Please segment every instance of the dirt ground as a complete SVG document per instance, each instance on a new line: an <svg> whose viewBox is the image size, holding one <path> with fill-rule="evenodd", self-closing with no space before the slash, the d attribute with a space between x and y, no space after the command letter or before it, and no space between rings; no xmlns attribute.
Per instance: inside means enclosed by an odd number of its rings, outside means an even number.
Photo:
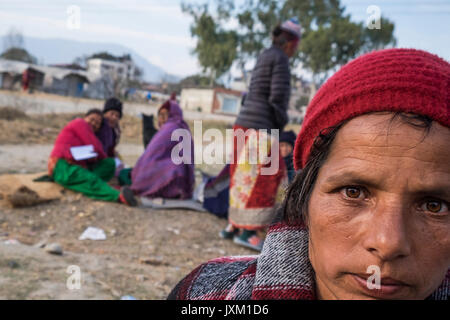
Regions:
<svg viewBox="0 0 450 320"><path fill-rule="evenodd" d="M185 210L155 210L144 208L131 208L118 204L91 200L79 194L67 192L62 199L26 208L0 208L0 299L118 299L128 294L138 299L164 299L181 278L201 263L213 258L228 255L250 255L256 252L235 246L232 242L218 238L219 231L226 225L226 221L211 214ZM0 174L23 172L33 173L45 170L47 158L54 140L60 129L76 115L71 114L45 115L34 115L16 114L9 118L0 112ZM119 151L127 156L126 163L132 166L143 149L140 119L126 115L122 121L123 135ZM70 276L66 269L72 265L79 266L81 273L81 289L69 290L65 284ZM79 236L90 226L104 229L107 240L78 240ZM57 243L62 245L63 255L51 255L39 246L44 243ZM217 172L218 168L210 168L210 173Z"/></svg>
<svg viewBox="0 0 450 320"><path fill-rule="evenodd" d="M213 258L226 255L242 255L255 254L252 251L235 246L232 242L220 239L217 235L227 222L210 214L183 210L155 210L140 208L130 208L119 204L94 201L78 195L67 195L63 199L29 208L0 210L0 299L117 299L125 295L131 295L138 299L164 299L180 279L199 264ZM66 270L71 264L81 267L82 283L80 290L69 290L65 285L70 274ZM90 226L104 229L107 240L77 240L83 231ZM63 256L51 255L38 247L40 242L60 244L64 251ZM13 239L21 243L5 244Z"/></svg>

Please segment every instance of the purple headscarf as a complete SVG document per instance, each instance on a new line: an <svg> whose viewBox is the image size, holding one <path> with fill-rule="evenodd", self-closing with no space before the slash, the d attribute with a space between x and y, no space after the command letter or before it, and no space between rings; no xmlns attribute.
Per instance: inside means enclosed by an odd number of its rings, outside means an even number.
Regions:
<svg viewBox="0 0 450 320"><path fill-rule="evenodd" d="M157 197L177 199L187 199L192 197L194 182L194 149L192 137L190 142L191 152L191 159L190 164L176 164L172 161L171 156L172 150L180 141L171 141L172 132L177 129L185 129L190 132L189 127L183 119L182 111L175 101L170 101L169 116L167 121L155 135L150 142L142 156L140 157L131 173L132 181L131 189L138 195L153 198Z"/></svg>

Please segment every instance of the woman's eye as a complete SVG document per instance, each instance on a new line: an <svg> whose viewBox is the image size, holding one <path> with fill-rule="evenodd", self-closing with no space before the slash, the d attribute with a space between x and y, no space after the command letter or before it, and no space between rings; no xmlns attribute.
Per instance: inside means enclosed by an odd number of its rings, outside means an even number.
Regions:
<svg viewBox="0 0 450 320"><path fill-rule="evenodd" d="M363 190L362 192L361 188L355 187L346 187L342 189L342 191L347 198L357 199L364 195Z"/></svg>
<svg viewBox="0 0 450 320"><path fill-rule="evenodd" d="M432 213L435 214L446 212L450 209L448 207L443 201L433 200L429 200L431 201L426 201L426 202L422 204L421 208L423 211L427 211Z"/></svg>

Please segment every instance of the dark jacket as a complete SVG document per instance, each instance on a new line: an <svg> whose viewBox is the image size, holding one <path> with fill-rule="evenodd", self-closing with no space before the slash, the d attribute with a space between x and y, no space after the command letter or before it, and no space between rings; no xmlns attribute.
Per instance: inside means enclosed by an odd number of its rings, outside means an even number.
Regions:
<svg viewBox="0 0 450 320"><path fill-rule="evenodd" d="M290 183L292 182L294 177L295 177L295 171L293 163L293 157L292 153L287 156L283 158L285 162L288 178L288 182Z"/></svg>
<svg viewBox="0 0 450 320"><path fill-rule="evenodd" d="M107 119L103 119L102 125L100 129L96 134L97 138L99 139L103 146L104 150L108 157L116 157L116 151L115 149L120 139L120 135L121 131L119 126L116 128L112 128L108 123Z"/></svg>
<svg viewBox="0 0 450 320"><path fill-rule="evenodd" d="M249 92L237 118L236 124L244 127L258 129L278 129L282 130L288 121L287 111L290 94L290 75L289 58L280 48L274 46L265 50L259 57L252 74Z"/></svg>

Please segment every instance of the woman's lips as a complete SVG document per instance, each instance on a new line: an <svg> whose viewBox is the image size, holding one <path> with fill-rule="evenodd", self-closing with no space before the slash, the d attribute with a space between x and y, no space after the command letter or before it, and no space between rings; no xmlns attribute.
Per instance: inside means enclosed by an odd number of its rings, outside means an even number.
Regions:
<svg viewBox="0 0 450 320"><path fill-rule="evenodd" d="M364 293L370 296L378 298L389 298L408 286L408 285L401 281L388 277L381 277L380 286L378 290L377 288L369 289L367 279L371 276L366 274L351 274L351 276L355 281L360 288L363 289Z"/></svg>

